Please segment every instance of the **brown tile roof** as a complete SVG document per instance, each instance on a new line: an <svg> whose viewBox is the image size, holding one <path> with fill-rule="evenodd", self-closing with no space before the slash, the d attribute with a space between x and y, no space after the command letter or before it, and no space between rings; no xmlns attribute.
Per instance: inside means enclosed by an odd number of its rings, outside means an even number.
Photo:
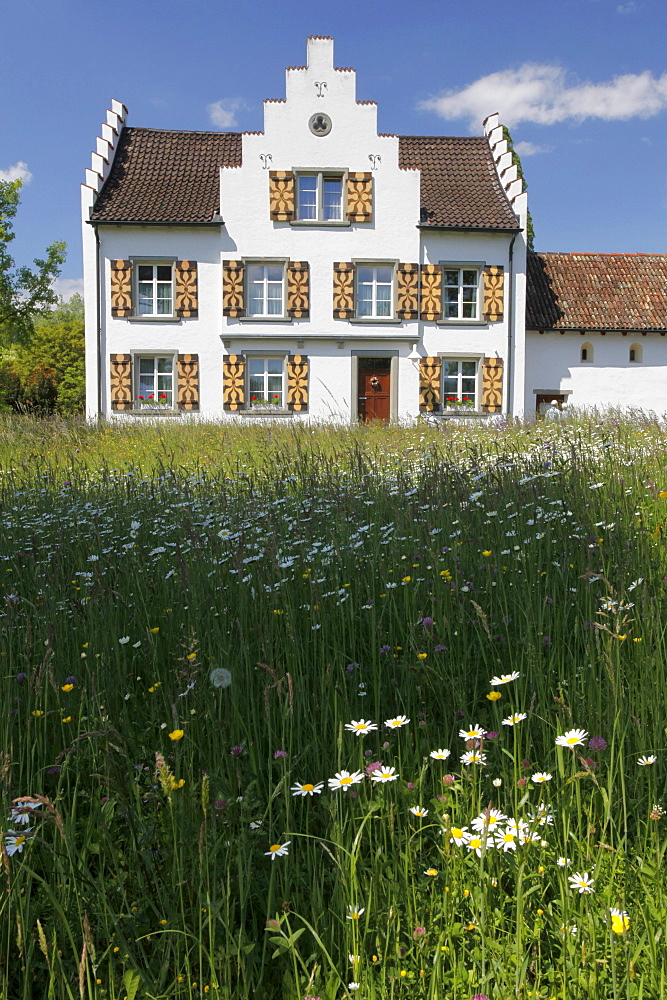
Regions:
<svg viewBox="0 0 667 1000"><path fill-rule="evenodd" d="M220 166L241 166L241 135L236 133L194 132L132 128L125 128L121 134L118 148L108 177L96 201L91 219L98 221L197 223L209 222L220 213L219 172Z"/></svg>
<svg viewBox="0 0 667 1000"><path fill-rule="evenodd" d="M421 172L421 196L422 224L434 227L484 229L517 230L519 223L498 178L490 148L485 137L403 136L399 136L399 166L403 168L419 168Z"/></svg>
<svg viewBox="0 0 667 1000"><path fill-rule="evenodd" d="M667 330L667 255L653 254L547 253L535 253L528 256L526 328L536 330L554 329L599 330Z"/></svg>

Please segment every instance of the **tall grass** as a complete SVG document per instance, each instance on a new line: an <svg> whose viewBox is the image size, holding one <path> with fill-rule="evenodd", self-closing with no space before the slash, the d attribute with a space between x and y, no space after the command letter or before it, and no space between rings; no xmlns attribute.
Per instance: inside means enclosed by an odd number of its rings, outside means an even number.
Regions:
<svg viewBox="0 0 667 1000"><path fill-rule="evenodd" d="M595 416L558 425L425 428L234 427L207 425L123 428L4 420L0 426L0 765L4 882L0 906L0 995L4 998L282 998L494 997L666 997L665 752L666 704L664 482L665 427L657 420ZM578 728L587 734L572 748L556 746L556 737ZM343 770L362 779L340 789L328 787ZM359 736L346 727L363 719L378 726ZM479 740L459 736L478 724L485 733ZM482 755L482 763L462 763L465 752Z"/></svg>

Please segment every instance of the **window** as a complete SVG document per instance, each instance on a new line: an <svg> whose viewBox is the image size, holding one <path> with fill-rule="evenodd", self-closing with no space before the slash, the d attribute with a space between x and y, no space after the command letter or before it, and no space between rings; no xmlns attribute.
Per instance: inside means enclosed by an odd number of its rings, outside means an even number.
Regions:
<svg viewBox="0 0 667 1000"><path fill-rule="evenodd" d="M582 345L580 353L580 359L582 363L592 363L594 360L594 352L593 345L587 342Z"/></svg>
<svg viewBox="0 0 667 1000"><path fill-rule="evenodd" d="M393 266L378 266L356 265L356 317L367 319L392 318L394 313L393 302L393 290L394 270Z"/></svg>
<svg viewBox="0 0 667 1000"><path fill-rule="evenodd" d="M478 401L478 360L458 360L442 358L443 380L443 404L446 409L465 409L476 410Z"/></svg>
<svg viewBox="0 0 667 1000"><path fill-rule="evenodd" d="M331 175L321 172L309 174L298 174L296 180L297 194L296 221L330 223L343 222L343 177L339 175Z"/></svg>
<svg viewBox="0 0 667 1000"><path fill-rule="evenodd" d="M173 273L171 264L152 264L138 263L136 267L137 295L137 316L173 316Z"/></svg>
<svg viewBox="0 0 667 1000"><path fill-rule="evenodd" d="M284 265L279 262L269 264L251 264L247 266L246 290L247 294L247 315L253 317L280 317L284 315Z"/></svg>
<svg viewBox="0 0 667 1000"><path fill-rule="evenodd" d="M629 352L629 362L634 363L642 363L643 359L643 349L641 344L635 343L630 346Z"/></svg>
<svg viewBox="0 0 667 1000"><path fill-rule="evenodd" d="M479 293L480 283L479 279L480 271L476 268L453 268L445 267L443 277L443 313L445 319L477 320L479 316Z"/></svg>
<svg viewBox="0 0 667 1000"><path fill-rule="evenodd" d="M248 381L248 402L250 407L269 407L284 408L284 372L285 368L284 357L280 356L273 357L248 357L247 361Z"/></svg>
<svg viewBox="0 0 667 1000"><path fill-rule="evenodd" d="M174 363L173 356L138 357L137 372L137 380L135 404L138 409L173 408L173 385Z"/></svg>

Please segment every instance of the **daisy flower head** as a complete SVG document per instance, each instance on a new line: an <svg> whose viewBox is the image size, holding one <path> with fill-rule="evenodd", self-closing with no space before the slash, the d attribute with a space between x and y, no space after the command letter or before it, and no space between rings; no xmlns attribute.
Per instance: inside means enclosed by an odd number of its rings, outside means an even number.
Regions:
<svg viewBox="0 0 667 1000"><path fill-rule="evenodd" d="M293 796L309 796L311 797L315 794L320 794L324 786L324 782L319 782L315 784L311 783L304 783L296 782L291 788Z"/></svg>
<svg viewBox="0 0 667 1000"><path fill-rule="evenodd" d="M9 818L9 822L13 824L26 825L30 822L32 811L41 807L41 802L24 801L12 806Z"/></svg>
<svg viewBox="0 0 667 1000"><path fill-rule="evenodd" d="M438 749L430 752L430 757L434 759L443 760L447 759L450 755L451 751L448 749Z"/></svg>
<svg viewBox="0 0 667 1000"><path fill-rule="evenodd" d="M472 820L472 829L478 832L486 830L492 830L500 825L503 821L507 820L507 816L497 809L493 808L488 808Z"/></svg>
<svg viewBox="0 0 667 1000"><path fill-rule="evenodd" d="M554 821L554 810L549 804L540 802L535 811L536 812L530 814L530 818L533 823L538 823L542 826L547 825L553 825Z"/></svg>
<svg viewBox="0 0 667 1000"><path fill-rule="evenodd" d="M467 729L461 729L459 732L459 737L467 741L475 739L481 739L486 734L486 730L478 724L477 724Z"/></svg>
<svg viewBox="0 0 667 1000"><path fill-rule="evenodd" d="M363 775L361 771L349 772L343 770L337 773L334 778L328 778L328 786L330 790L346 790L353 785L363 780Z"/></svg>
<svg viewBox="0 0 667 1000"><path fill-rule="evenodd" d="M395 771L395 767L384 766L372 772L370 776L372 781L383 783L388 783L398 779L399 775Z"/></svg>
<svg viewBox="0 0 667 1000"><path fill-rule="evenodd" d="M384 724L387 728L396 729L408 724L411 721L404 715L400 715L394 718L386 720Z"/></svg>
<svg viewBox="0 0 667 1000"><path fill-rule="evenodd" d="M19 832L9 829L5 835L5 849L8 856L11 857L16 853L22 853L24 847L29 838L29 834L33 831L29 828Z"/></svg>
<svg viewBox="0 0 667 1000"><path fill-rule="evenodd" d="M573 875L568 877L571 889L577 891L581 894L587 894L592 893L595 891L593 887L594 879L589 877L588 873L580 873L578 872Z"/></svg>
<svg viewBox="0 0 667 1000"><path fill-rule="evenodd" d="M461 846L467 842L469 837L467 826L462 828L454 826L449 828L450 839L450 843L453 843L457 846Z"/></svg>
<svg viewBox="0 0 667 1000"><path fill-rule="evenodd" d="M474 764L482 765L486 763L486 755L475 750L471 750L463 754L460 759L461 763L467 766Z"/></svg>
<svg viewBox="0 0 667 1000"><path fill-rule="evenodd" d="M613 907L610 910L612 931L616 934L623 934L630 928L630 921L627 912Z"/></svg>
<svg viewBox="0 0 667 1000"><path fill-rule="evenodd" d="M265 856L269 856L273 862L278 857L288 856L288 846L292 842L288 841L283 844L274 844L270 846L269 851L265 852Z"/></svg>
<svg viewBox="0 0 667 1000"><path fill-rule="evenodd" d="M467 843L467 849L470 851L475 851L478 857L481 857L484 849L492 846L492 842L487 843L486 839L478 834L474 834L469 837Z"/></svg>
<svg viewBox="0 0 667 1000"><path fill-rule="evenodd" d="M438 872L437 870L433 868L429 868L424 871L425 875L433 878L438 876Z"/></svg>
<svg viewBox="0 0 667 1000"><path fill-rule="evenodd" d="M572 729L563 734L556 737L555 743L557 746L561 746L572 749L576 746L583 745L585 740L588 735L586 731L579 729Z"/></svg>
<svg viewBox="0 0 667 1000"><path fill-rule="evenodd" d="M502 725L512 727L519 723L527 718L527 713L518 712L513 714L506 719L502 720Z"/></svg>
<svg viewBox="0 0 667 1000"><path fill-rule="evenodd" d="M362 736L367 734L370 732L378 729L377 725L370 721L362 720L357 721L353 720L349 723L345 725L345 729L352 732L355 732L357 736Z"/></svg>
<svg viewBox="0 0 667 1000"><path fill-rule="evenodd" d="M355 906L348 905L348 913L346 918L349 920L358 920L365 911L365 907L359 908Z"/></svg>
<svg viewBox="0 0 667 1000"><path fill-rule="evenodd" d="M494 843L496 848L500 849L505 853L510 850L516 850L516 834L509 828L504 831L500 831L496 834Z"/></svg>
<svg viewBox="0 0 667 1000"><path fill-rule="evenodd" d="M537 772L531 776L531 781L536 784L548 782L548 781L552 780L552 774L545 772Z"/></svg>
<svg viewBox="0 0 667 1000"><path fill-rule="evenodd" d="M643 755L638 758L637 763L638 766L649 766L653 764L657 761L657 755Z"/></svg>
<svg viewBox="0 0 667 1000"><path fill-rule="evenodd" d="M564 857L559 857L556 862L558 866L563 868L568 867L571 863L571 859Z"/></svg>
<svg viewBox="0 0 667 1000"><path fill-rule="evenodd" d="M517 679L521 676L519 671L513 671L512 673L504 674L493 677L490 682L491 686L497 686L504 685Z"/></svg>
<svg viewBox="0 0 667 1000"><path fill-rule="evenodd" d="M415 816L419 818L425 818L428 814L429 810L425 809L421 806L412 806L409 811Z"/></svg>

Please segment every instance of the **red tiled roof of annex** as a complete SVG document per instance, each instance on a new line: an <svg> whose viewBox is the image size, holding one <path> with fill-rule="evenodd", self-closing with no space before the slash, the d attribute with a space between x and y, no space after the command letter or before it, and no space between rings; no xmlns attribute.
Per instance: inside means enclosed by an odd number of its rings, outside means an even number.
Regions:
<svg viewBox="0 0 667 1000"><path fill-rule="evenodd" d="M528 271L526 328L533 330L667 330L667 255L634 253L623 254L550 252L528 254Z"/></svg>
<svg viewBox="0 0 667 1000"><path fill-rule="evenodd" d="M94 207L91 221L154 223L207 223L224 214L224 206L219 205L219 168L242 166L242 139L239 133L173 131L131 127L122 131L117 152L108 177ZM488 143L484 137L403 136L399 137L399 166L408 169L419 169L421 173L421 215L419 221L428 227L505 230L517 230L518 222L497 175Z"/></svg>

